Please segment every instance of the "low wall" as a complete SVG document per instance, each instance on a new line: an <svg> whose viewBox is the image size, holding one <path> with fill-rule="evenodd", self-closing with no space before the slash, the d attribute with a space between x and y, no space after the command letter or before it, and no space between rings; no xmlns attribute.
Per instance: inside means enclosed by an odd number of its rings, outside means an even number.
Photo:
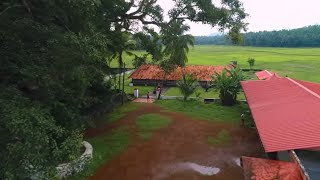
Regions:
<svg viewBox="0 0 320 180"><path fill-rule="evenodd" d="M93 151L91 144L85 141L83 141L82 144L85 148L85 152L80 156L80 158L70 163L68 163L60 164L60 165L56 167L58 173L57 174L59 178L64 178L71 175L82 171L87 163L92 157Z"/></svg>

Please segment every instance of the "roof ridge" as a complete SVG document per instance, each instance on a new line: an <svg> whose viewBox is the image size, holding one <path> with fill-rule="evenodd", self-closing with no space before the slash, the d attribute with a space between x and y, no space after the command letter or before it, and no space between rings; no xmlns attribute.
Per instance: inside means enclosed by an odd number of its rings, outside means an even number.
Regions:
<svg viewBox="0 0 320 180"><path fill-rule="evenodd" d="M265 70L271 77L273 74L267 70ZM274 74L275 74L275 73L274 72Z"/></svg>
<svg viewBox="0 0 320 180"><path fill-rule="evenodd" d="M320 99L320 96L316 93L303 85L292 79L288 77L287 78L288 80L300 87L306 91L319 99Z"/></svg>

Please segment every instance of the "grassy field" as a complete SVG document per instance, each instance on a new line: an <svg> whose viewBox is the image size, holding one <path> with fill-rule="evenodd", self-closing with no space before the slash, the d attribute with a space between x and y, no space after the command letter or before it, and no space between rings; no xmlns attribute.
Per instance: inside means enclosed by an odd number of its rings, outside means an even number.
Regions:
<svg viewBox="0 0 320 180"><path fill-rule="evenodd" d="M184 102L180 100L159 100L154 102L159 105L164 109L167 111L177 112L181 112L185 113L190 116L196 118L200 118L204 120L216 122L220 122L240 124L240 118L241 114L247 112L249 109L247 104L243 103L238 104L231 107L222 106L219 104L214 103L210 104L205 104L199 101L193 100L189 100L191 101ZM246 120L249 124L252 120L252 117L248 115L246 119Z"/></svg>
<svg viewBox="0 0 320 180"><path fill-rule="evenodd" d="M231 138L231 136L227 130L224 129L222 130L218 133L216 137L210 136L209 135L207 140L209 144L214 145L219 145L224 144L229 142Z"/></svg>
<svg viewBox="0 0 320 180"><path fill-rule="evenodd" d="M253 47L220 46L214 46L196 46L190 50L189 56L189 60L188 64L199 65L224 65L229 63L233 60L237 60L242 68L248 68L249 66L246 60L250 57L256 59L255 68L259 68L271 70L275 71L283 76L288 75L289 77L316 82L320 82L320 76L318 76L318 71L320 67L320 48L275 48ZM129 66L132 66L131 59L133 59L125 55L125 60ZM114 61L112 65L116 65L116 61ZM142 53L141 51L136 53Z"/></svg>
<svg viewBox="0 0 320 180"><path fill-rule="evenodd" d="M129 76L129 74L126 74L125 77L125 85L124 90L126 93L127 94L133 94L135 88L139 89L139 94L140 96L145 95L149 92L149 93L153 91L155 87L147 86L130 86L131 81L132 80L128 78Z"/></svg>
<svg viewBox="0 0 320 180"><path fill-rule="evenodd" d="M112 112L105 115L95 120L94 124L97 126L107 124L112 123L125 116L125 114L131 111L133 111L137 109L141 106L141 104L135 103L128 103L121 106L119 107Z"/></svg>
<svg viewBox="0 0 320 180"><path fill-rule="evenodd" d="M200 93L199 99L200 98L219 98L219 93L218 91L211 88L210 88L207 93L204 88L198 87L195 93L194 93L189 97L196 97L196 93ZM180 91L177 87L170 87L164 94L164 95L169 96L183 96ZM245 100L245 97L243 92L240 92L238 95L237 100Z"/></svg>
<svg viewBox="0 0 320 180"><path fill-rule="evenodd" d="M121 127L114 130L109 134L105 134L105 135L87 139L84 140L88 141L94 148L93 158L90 162L86 169L80 173L69 178L70 179L74 180L83 179L87 179L86 177L93 175L96 170L105 163L112 159L115 156L121 153L122 152L129 146L130 142L130 135L127 130L128 129L122 128Z"/></svg>
<svg viewBox="0 0 320 180"><path fill-rule="evenodd" d="M159 129L166 127L170 124L172 120L166 117L162 116L158 114L144 114L146 115L139 116L137 120L136 119L136 124L139 130L139 134L140 138L144 140L148 140L152 138L152 136L153 132Z"/></svg>

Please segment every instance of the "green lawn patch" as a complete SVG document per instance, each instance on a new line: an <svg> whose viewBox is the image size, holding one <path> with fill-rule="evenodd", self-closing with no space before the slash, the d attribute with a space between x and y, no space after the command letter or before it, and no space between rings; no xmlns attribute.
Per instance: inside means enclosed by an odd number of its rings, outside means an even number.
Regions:
<svg viewBox="0 0 320 180"><path fill-rule="evenodd" d="M121 106L116 109L111 113L108 113L101 117L96 120L95 123L99 125L105 124L112 123L120 119L125 116L126 113L136 110L140 107L141 107L141 104L137 103L133 103L129 102L131 103L127 103L122 106Z"/></svg>
<svg viewBox="0 0 320 180"><path fill-rule="evenodd" d="M227 130L224 129L220 131L216 137L210 136L208 136L208 140L207 140L209 144L214 145L221 145L229 143L231 139L231 136Z"/></svg>
<svg viewBox="0 0 320 180"><path fill-rule="evenodd" d="M86 177L93 175L97 169L117 155L124 151L129 145L130 141L130 136L127 130L123 128L119 128L117 129L116 129L110 134L93 138L87 139L85 140L88 141L93 147L93 157L92 159L84 171L83 171L79 174L75 176L71 177L71 179L86 179Z"/></svg>
<svg viewBox="0 0 320 180"><path fill-rule="evenodd" d="M158 114L146 114L138 117L138 118L136 121L136 125L138 126L139 132L139 136L144 140L148 140L152 138L152 136L153 132L157 130L168 126L172 121L170 118L162 116Z"/></svg>
<svg viewBox="0 0 320 180"><path fill-rule="evenodd" d="M155 88L156 87L150 86L130 86L130 83L133 81L131 80L133 79L129 78L130 74L125 74L125 80L124 84L125 84L124 90L126 94L132 94L134 93L134 89L138 89L139 91L139 96L141 96L145 95L149 92L151 93ZM122 81L121 82L122 84Z"/></svg>
<svg viewBox="0 0 320 180"><path fill-rule="evenodd" d="M195 90L197 91L190 96L191 97L196 97L196 93L200 93L199 99L200 98L202 99L207 98L219 98L219 94L218 90L210 88L207 93L204 88L200 87L199 87ZM178 87L170 87L165 93L164 95L169 96L183 96L180 91ZM239 92L237 100L245 100L245 97L243 92Z"/></svg>
<svg viewBox="0 0 320 180"><path fill-rule="evenodd" d="M132 94L134 93L134 89L138 89L139 91L139 97L142 96L146 95L148 92L151 93L152 93L155 88L156 87L148 86L131 86L127 85L126 84L125 89L126 94Z"/></svg>
<svg viewBox="0 0 320 180"><path fill-rule="evenodd" d="M217 122L227 122L232 123L241 124L241 120L240 117L242 113L248 111L249 109L248 105L244 103L240 102L232 107L222 106L219 104L214 103L210 104L204 104L203 102L192 100L190 100L186 102L179 100L159 100L154 102L159 105L163 108L168 111L178 112L182 112L192 117L205 120ZM245 117L248 118L252 118L250 117Z"/></svg>

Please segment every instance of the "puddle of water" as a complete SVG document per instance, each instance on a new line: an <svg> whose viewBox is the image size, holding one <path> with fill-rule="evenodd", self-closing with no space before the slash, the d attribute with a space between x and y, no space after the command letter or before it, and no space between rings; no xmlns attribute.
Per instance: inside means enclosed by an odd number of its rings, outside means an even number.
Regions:
<svg viewBox="0 0 320 180"><path fill-rule="evenodd" d="M233 160L240 168L241 166L240 158L233 158Z"/></svg>
<svg viewBox="0 0 320 180"><path fill-rule="evenodd" d="M187 162L185 163L178 163L176 166L177 169L184 170L192 170L197 172L203 175L211 176L216 174L220 172L220 169L215 167L205 166L200 165L195 163Z"/></svg>

